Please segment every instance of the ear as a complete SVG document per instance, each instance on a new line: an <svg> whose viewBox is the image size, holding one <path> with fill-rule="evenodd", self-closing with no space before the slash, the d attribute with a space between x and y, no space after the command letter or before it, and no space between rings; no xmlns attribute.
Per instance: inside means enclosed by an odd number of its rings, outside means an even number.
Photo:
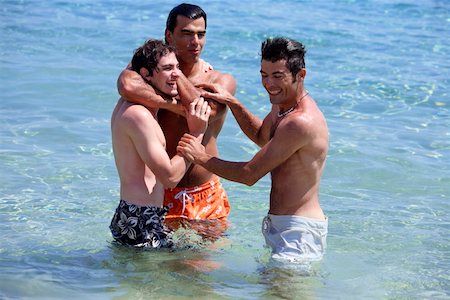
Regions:
<svg viewBox="0 0 450 300"><path fill-rule="evenodd" d="M172 36L172 32L170 32L167 28L165 31L165 39L167 43L167 44L172 45L173 40Z"/></svg>
<svg viewBox="0 0 450 300"><path fill-rule="evenodd" d="M307 69L303 68L300 70L299 71L296 76L297 76L297 80L302 81L305 79L306 75L306 70Z"/></svg>
<svg viewBox="0 0 450 300"><path fill-rule="evenodd" d="M149 77L149 72L146 68L142 67L141 67L139 71L139 73L143 78L147 79L148 75Z"/></svg>

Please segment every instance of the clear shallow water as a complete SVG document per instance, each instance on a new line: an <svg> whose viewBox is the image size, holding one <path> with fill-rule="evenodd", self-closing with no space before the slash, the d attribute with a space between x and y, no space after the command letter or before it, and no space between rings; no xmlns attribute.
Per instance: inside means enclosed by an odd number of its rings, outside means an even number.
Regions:
<svg viewBox="0 0 450 300"><path fill-rule="evenodd" d="M450 297L449 197L450 193L449 33L450 7L447 1L327 1L231 2L198 1L208 14L208 40L204 55L217 69L234 75L238 83L238 97L252 110L262 117L270 108L259 78L259 45L267 36L286 35L303 41L308 49L306 86L324 112L330 129L330 151L321 191L321 203L330 220L327 255L307 276L303 269L271 265L260 232L260 223L268 207L269 178L265 177L252 188L224 181L232 206L228 237L213 249L201 248L194 251L164 252L139 252L112 246L108 225L118 199L118 182L110 146L109 117L118 97L115 87L116 76L128 62L134 49L148 37L161 38L167 13L177 2L154 1L150 4L101 1L62 1L43 3L31 1L2 1L0 12L0 217L0 298L78 298L113 299L140 298L271 299L281 298L294 299L445 299ZM222 157L231 160L247 160L257 149L241 132L230 114L218 142Z"/></svg>

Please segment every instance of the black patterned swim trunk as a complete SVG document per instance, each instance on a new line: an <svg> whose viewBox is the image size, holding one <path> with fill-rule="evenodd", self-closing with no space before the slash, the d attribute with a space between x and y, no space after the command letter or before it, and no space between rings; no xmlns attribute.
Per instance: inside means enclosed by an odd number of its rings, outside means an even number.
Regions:
<svg viewBox="0 0 450 300"><path fill-rule="evenodd" d="M115 240L122 244L135 247L143 248L169 248L173 246L173 243L171 238L172 232L164 225L164 218L168 211L168 207L162 207L141 206L130 204L123 200L121 200L116 210L111 222L110 227L111 232Z"/></svg>

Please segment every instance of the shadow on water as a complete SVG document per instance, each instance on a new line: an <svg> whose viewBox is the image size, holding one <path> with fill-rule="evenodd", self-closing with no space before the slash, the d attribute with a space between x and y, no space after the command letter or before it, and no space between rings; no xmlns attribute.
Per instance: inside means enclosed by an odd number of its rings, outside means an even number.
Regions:
<svg viewBox="0 0 450 300"><path fill-rule="evenodd" d="M0 264L2 271L0 275L0 299L22 299L26 298L41 299L55 298L62 299L130 299L169 298L173 297L222 298L214 292L213 280L207 274L221 268L221 264L210 259L211 250L203 246L198 245L189 249L171 250L146 250L130 248L107 241L101 250L72 250L66 251L60 248L38 247L28 253L18 256L14 253L2 253Z"/></svg>
<svg viewBox="0 0 450 300"><path fill-rule="evenodd" d="M258 269L259 283L265 287L265 291L261 293L261 298L290 299L317 299L318 297L316 291L323 286L324 277L320 269L321 262L287 262L270 259L269 260L261 263Z"/></svg>
<svg viewBox="0 0 450 300"><path fill-rule="evenodd" d="M179 249L169 249L147 250L131 248L108 241L100 241L97 249L66 249L62 247L39 244L33 249L29 249L23 253L3 252L0 261L2 272L0 276L0 298L13 299L20 298L47 299L51 298L66 299L184 299L188 298L207 299L314 299L316 289L321 287L321 277L318 271L318 266L307 266L275 263L268 259L268 252L254 250L247 247L242 248L234 242L224 237L211 242L202 238L193 230L183 228L175 233L184 239L185 245L178 243Z"/></svg>

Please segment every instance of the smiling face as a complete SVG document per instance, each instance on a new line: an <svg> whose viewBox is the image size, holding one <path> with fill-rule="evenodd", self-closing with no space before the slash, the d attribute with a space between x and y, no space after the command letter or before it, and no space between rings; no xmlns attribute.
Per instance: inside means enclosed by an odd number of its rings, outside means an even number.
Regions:
<svg viewBox="0 0 450 300"><path fill-rule="evenodd" d="M285 106L289 106L296 103L299 81L301 79L301 72L298 73L295 79L286 66L286 60L280 60L273 62L263 59L261 62L261 76L262 84L268 93L270 98L270 103Z"/></svg>
<svg viewBox="0 0 450 300"><path fill-rule="evenodd" d="M176 82L180 74L179 64L174 52L170 52L159 59L156 69L153 71L153 75L146 76L146 78L150 83L154 87L160 91L172 97L178 95L177 86Z"/></svg>
<svg viewBox="0 0 450 300"><path fill-rule="evenodd" d="M166 30L166 39L168 43L176 48L178 60L184 63L194 63L198 61L206 40L206 26L204 18L198 18L193 20L178 14L176 26L173 31Z"/></svg>

